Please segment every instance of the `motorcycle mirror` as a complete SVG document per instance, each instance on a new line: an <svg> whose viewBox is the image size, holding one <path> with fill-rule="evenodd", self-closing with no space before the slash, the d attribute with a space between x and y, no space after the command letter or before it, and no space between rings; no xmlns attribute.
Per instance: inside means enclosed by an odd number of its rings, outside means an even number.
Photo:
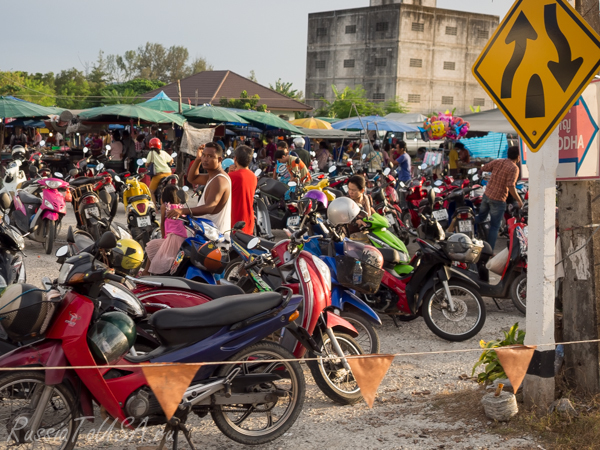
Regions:
<svg viewBox="0 0 600 450"><path fill-rule="evenodd" d="M55 256L58 257L62 257L67 255L68 253L69 247L66 245L61 247L56 251Z"/></svg>
<svg viewBox="0 0 600 450"><path fill-rule="evenodd" d="M256 159L258 155L255 151L253 154L253 158Z"/></svg>
<svg viewBox="0 0 600 450"><path fill-rule="evenodd" d="M45 142L43 139L41 142L40 140L39 146L41 147L45 146Z"/></svg>
<svg viewBox="0 0 600 450"><path fill-rule="evenodd" d="M144 165L144 163L143 159L140 158L139 160L138 158L136 162L138 166L140 166Z"/></svg>
<svg viewBox="0 0 600 450"><path fill-rule="evenodd" d="M177 156L177 152L173 152L170 156L173 158L176 158Z"/></svg>
<svg viewBox="0 0 600 450"><path fill-rule="evenodd" d="M406 187L405 183L401 181L399 184L399 186L403 188Z"/></svg>
<svg viewBox="0 0 600 450"><path fill-rule="evenodd" d="M247 246L247 248L251 250L255 248L260 244L260 240L258 237L254 237L254 238L250 240Z"/></svg>
<svg viewBox="0 0 600 450"><path fill-rule="evenodd" d="M106 145L105 148L107 151L111 150L111 146L110 145Z"/></svg>
<svg viewBox="0 0 600 450"><path fill-rule="evenodd" d="M331 166L328 171L330 172L328 173L332 173L336 171L336 166Z"/></svg>
<svg viewBox="0 0 600 450"><path fill-rule="evenodd" d="M390 168L386 168L383 172L384 177L385 176L388 176L389 175L391 171Z"/></svg>
<svg viewBox="0 0 600 450"><path fill-rule="evenodd" d="M240 230L244 228L246 224L245 221L239 221L234 225L233 229L236 230Z"/></svg>
<svg viewBox="0 0 600 450"><path fill-rule="evenodd" d="M434 189L430 189L427 195L428 199L428 203L429 202L431 206L433 206L435 202L435 193Z"/></svg>
<svg viewBox="0 0 600 450"><path fill-rule="evenodd" d="M368 155L364 154L361 156L361 159L365 160L367 156Z"/></svg>
<svg viewBox="0 0 600 450"><path fill-rule="evenodd" d="M477 181L479 180L479 176L478 175L474 175L472 178L473 181Z"/></svg>
<svg viewBox="0 0 600 450"><path fill-rule="evenodd" d="M296 184L298 183L292 181L288 182L288 186L290 187L294 187L298 185Z"/></svg>
<svg viewBox="0 0 600 450"><path fill-rule="evenodd" d="M5 192L0 195L0 207L1 205L2 209L7 210L9 209L11 204L11 200L10 195L6 192Z"/></svg>
<svg viewBox="0 0 600 450"><path fill-rule="evenodd" d="M142 158L142 164L144 164L148 161L147 160L146 158Z"/></svg>
<svg viewBox="0 0 600 450"><path fill-rule="evenodd" d="M228 156L232 154L232 153L231 149L228 149L226 153Z"/></svg>
<svg viewBox="0 0 600 450"><path fill-rule="evenodd" d="M261 169L257 169L254 173L255 173L256 177L259 177L261 175L262 171Z"/></svg>
<svg viewBox="0 0 600 450"><path fill-rule="evenodd" d="M103 163L99 163L96 167L96 171L99 172L103 170L104 169L104 165Z"/></svg>
<svg viewBox="0 0 600 450"><path fill-rule="evenodd" d="M421 170L425 170L427 168L427 164L422 164L420 167Z"/></svg>
<svg viewBox="0 0 600 450"><path fill-rule="evenodd" d="M434 190L433 191L436 193L440 193L442 191L438 188L436 187L432 189Z"/></svg>
<svg viewBox="0 0 600 450"><path fill-rule="evenodd" d="M69 226L67 233L67 243L71 243L71 244L75 243L74 235L73 230L71 226Z"/></svg>
<svg viewBox="0 0 600 450"><path fill-rule="evenodd" d="M315 157L316 156L316 152L312 151L310 152L311 156Z"/></svg>
<svg viewBox="0 0 600 450"><path fill-rule="evenodd" d="M100 191L98 195L103 202L108 205L111 205L111 197L109 193L104 189Z"/></svg>
<svg viewBox="0 0 600 450"><path fill-rule="evenodd" d="M113 198L111 206L110 215L111 221L113 220L116 215L118 208L118 198L115 194L114 200Z"/></svg>
<svg viewBox="0 0 600 450"><path fill-rule="evenodd" d="M187 186L184 186L181 188L184 192L187 192L191 189Z"/></svg>
<svg viewBox="0 0 600 450"><path fill-rule="evenodd" d="M436 180L434 183L435 186L440 186L444 183L440 180Z"/></svg>
<svg viewBox="0 0 600 450"><path fill-rule="evenodd" d="M114 178L115 181L120 182L121 182L121 178L117 175L115 175Z"/></svg>
<svg viewBox="0 0 600 450"><path fill-rule="evenodd" d="M477 171L477 169L475 168L471 168L473 169L469 169L468 173L471 174L475 174Z"/></svg>
<svg viewBox="0 0 600 450"><path fill-rule="evenodd" d="M86 146L85 148L84 146L83 151L84 154L88 152L89 150Z"/></svg>
<svg viewBox="0 0 600 450"><path fill-rule="evenodd" d="M182 203L187 203L189 196L186 190L182 189L181 189L177 191L177 195L179 199Z"/></svg>
<svg viewBox="0 0 600 450"><path fill-rule="evenodd" d="M59 178L63 178L63 174L59 172L55 172L54 175L55 177Z"/></svg>
<svg viewBox="0 0 600 450"><path fill-rule="evenodd" d="M78 170L74 168L69 171L69 175L72 177L74 177L78 174Z"/></svg>
<svg viewBox="0 0 600 450"><path fill-rule="evenodd" d="M117 240L115 235L111 232L107 230L100 238L100 239L97 244L99 249L111 249L117 246Z"/></svg>

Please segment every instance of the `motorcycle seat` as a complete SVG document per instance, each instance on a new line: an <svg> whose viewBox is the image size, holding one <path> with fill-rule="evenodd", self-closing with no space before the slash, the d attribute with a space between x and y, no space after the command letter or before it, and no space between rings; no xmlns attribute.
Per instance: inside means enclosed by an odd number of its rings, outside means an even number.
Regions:
<svg viewBox="0 0 600 450"><path fill-rule="evenodd" d="M382 255L385 262L395 264L399 264L401 261L400 255L398 251L394 249L388 248L378 248L378 249Z"/></svg>
<svg viewBox="0 0 600 450"><path fill-rule="evenodd" d="M212 299L243 294L244 292L241 288L235 285L211 285L177 277L157 276L150 276L148 277L141 277L141 279L149 281L159 282L165 287L180 289L192 290L208 297Z"/></svg>
<svg viewBox="0 0 600 450"><path fill-rule="evenodd" d="M143 195L134 196L127 199L128 202L131 203L138 201L145 200L151 201L151 197L145 194L141 194Z"/></svg>
<svg viewBox="0 0 600 450"><path fill-rule="evenodd" d="M26 191L22 190L18 192L19 197L24 204L41 204L42 200L38 197Z"/></svg>
<svg viewBox="0 0 600 450"><path fill-rule="evenodd" d="M249 243L256 236L250 235L239 231L233 234L233 239L242 246L247 247ZM260 245L270 251L275 245L275 243L264 239L260 239Z"/></svg>
<svg viewBox="0 0 600 450"><path fill-rule="evenodd" d="M177 308L161 310L153 314L148 321L155 330L165 330L174 329L181 330L190 329L222 327L234 324L279 306L282 301L282 295L276 292L266 292L251 295L245 294L225 297L196 306L185 308Z"/></svg>
<svg viewBox="0 0 600 450"><path fill-rule="evenodd" d="M100 176L101 177L80 177L70 181L70 185L75 187L79 187L88 184L92 184L103 180L104 177Z"/></svg>
<svg viewBox="0 0 600 450"><path fill-rule="evenodd" d="M259 189L264 193L278 198L283 198L288 190L289 188L286 184L277 180L270 178L264 178L258 181L258 185Z"/></svg>
<svg viewBox="0 0 600 450"><path fill-rule="evenodd" d="M483 241L482 257L483 256L493 256L493 250L489 243L485 241Z"/></svg>

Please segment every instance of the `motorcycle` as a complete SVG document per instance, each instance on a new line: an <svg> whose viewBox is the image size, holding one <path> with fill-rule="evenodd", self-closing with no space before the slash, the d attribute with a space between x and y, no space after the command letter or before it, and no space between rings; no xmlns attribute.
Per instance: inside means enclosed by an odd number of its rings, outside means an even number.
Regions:
<svg viewBox="0 0 600 450"><path fill-rule="evenodd" d="M123 192L123 202L126 211L128 228L134 240L138 241L143 247L148 243L154 230L160 227L156 212L155 206L151 199L149 188L138 179L143 175L138 174L129 176L126 180ZM118 182L121 178L117 175Z"/></svg>
<svg viewBox="0 0 600 450"><path fill-rule="evenodd" d="M0 372L0 417L7 421L0 430L0 439L15 445L30 443L33 435L40 446L58 440L61 450L73 449L77 440L79 416L94 417L92 398L112 417L133 430L138 425L166 425L161 447L171 435L177 449L179 433L183 433L192 448L190 433L185 425L190 412L202 417L210 413L217 427L229 438L244 444L266 444L287 432L301 413L305 392L304 377L299 364L290 353L276 343L261 340L295 320L301 299L287 290L253 296L250 303L246 295L227 297L191 308L158 311L149 320L162 345L149 353L138 354L132 346L136 335L132 320L123 312L100 313L99 301L93 293L102 290L108 281L123 282L123 278L97 266L92 255L85 253L68 259L61 269L57 287L65 287L63 293L53 289L45 298L47 330L41 340L14 350L0 358L0 367L23 367L22 371ZM212 362L227 360L237 361L233 364L207 364L200 367L172 419L166 418L141 369L147 363ZM107 232L99 242L99 248L108 249L116 245L116 239ZM26 370L31 363L44 367L64 366L60 369L43 372ZM109 340L103 338L108 324L120 331ZM68 360L70 365L94 367L86 370L65 369ZM103 366L107 365L128 366L126 371ZM19 311L2 311L2 316Z"/></svg>
<svg viewBox="0 0 600 450"><path fill-rule="evenodd" d="M0 194L5 193L5 192L11 195L14 195L21 184L28 180L24 172L21 168L23 162L19 159L15 159L14 161L10 162L6 168L4 177L2 181L2 187L0 190Z"/></svg>
<svg viewBox="0 0 600 450"><path fill-rule="evenodd" d="M10 197L6 192L0 195L0 206L3 210L0 219L0 290L11 284L26 282L26 271L23 259L23 252L25 245L23 238L18 231L10 225L10 219L7 212L11 205Z"/></svg>
<svg viewBox="0 0 600 450"><path fill-rule="evenodd" d="M261 197L259 188L257 187L256 194L255 192L253 207L255 219L255 223L254 234L260 237L271 241L274 237L272 233L271 222L268 209L264 199ZM259 178L262 172L262 169L256 169L254 173Z"/></svg>
<svg viewBox="0 0 600 450"><path fill-rule="evenodd" d="M75 213L78 227L91 234L94 240L98 240L102 234L110 228L102 220L103 203L111 206L109 213L111 220L116 215L118 203L116 197L112 198L105 190L99 190L102 186L111 182L111 176L100 176L96 177L81 177L73 179L69 182L73 208Z"/></svg>
<svg viewBox="0 0 600 450"><path fill-rule="evenodd" d="M58 178L39 178L26 189L19 189L14 197L10 215L11 223L24 235L36 241L43 243L46 254L51 254L57 231L66 212L65 194L60 191L68 189L69 184ZM30 193L35 188L34 193ZM38 194L41 189L41 195Z"/></svg>

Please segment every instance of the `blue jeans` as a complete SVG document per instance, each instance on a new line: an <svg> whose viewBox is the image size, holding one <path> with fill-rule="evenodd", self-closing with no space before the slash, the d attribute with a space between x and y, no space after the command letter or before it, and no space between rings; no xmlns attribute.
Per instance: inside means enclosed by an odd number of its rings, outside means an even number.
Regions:
<svg viewBox="0 0 600 450"><path fill-rule="evenodd" d="M484 193L479 214L475 220L477 224L484 222L489 213L490 217L490 225L489 234L487 240L493 250L495 246L503 215L506 209L506 202L502 201L490 200Z"/></svg>

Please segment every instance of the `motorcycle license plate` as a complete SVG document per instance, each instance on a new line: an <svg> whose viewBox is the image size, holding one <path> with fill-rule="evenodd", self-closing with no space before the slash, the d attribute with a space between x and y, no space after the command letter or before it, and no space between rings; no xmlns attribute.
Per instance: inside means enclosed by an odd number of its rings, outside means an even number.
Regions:
<svg viewBox="0 0 600 450"><path fill-rule="evenodd" d="M106 187L105 188L108 193L114 193L115 191L115 189L113 185L109 184L108 184L104 186Z"/></svg>
<svg viewBox="0 0 600 450"><path fill-rule="evenodd" d="M100 217L99 207L93 207L92 208L88 208L84 210L84 211L86 218L93 218Z"/></svg>
<svg viewBox="0 0 600 450"><path fill-rule="evenodd" d="M439 209L441 210L434 210L433 213L434 218L438 221L448 220L448 215L447 210L443 209Z"/></svg>
<svg viewBox="0 0 600 450"><path fill-rule="evenodd" d="M459 232L463 233L468 232L472 232L473 230L472 222L470 221L463 221L459 220L458 222L458 226Z"/></svg>
<svg viewBox="0 0 600 450"><path fill-rule="evenodd" d="M297 226L301 223L301 219L300 216L292 216L287 219L287 226L289 227L293 226Z"/></svg>
<svg viewBox="0 0 600 450"><path fill-rule="evenodd" d="M386 218L390 227L394 225L396 221L393 215L392 214L388 214L387 213Z"/></svg>
<svg viewBox="0 0 600 450"><path fill-rule="evenodd" d="M151 217L147 216L143 216L145 217L138 217L137 220L138 227L143 227L150 226L151 224Z"/></svg>

